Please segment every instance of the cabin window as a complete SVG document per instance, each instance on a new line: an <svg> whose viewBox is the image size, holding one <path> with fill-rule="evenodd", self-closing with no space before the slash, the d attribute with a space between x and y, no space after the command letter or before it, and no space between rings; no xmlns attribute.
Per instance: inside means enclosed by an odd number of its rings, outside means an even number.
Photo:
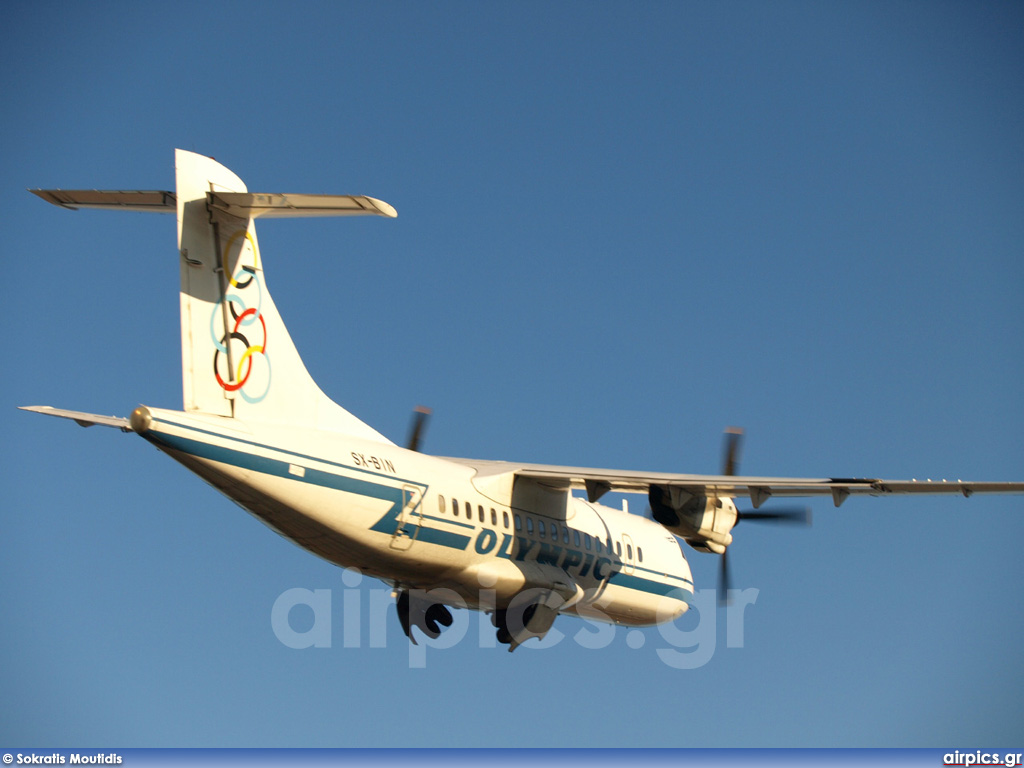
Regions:
<svg viewBox="0 0 1024 768"><path fill-rule="evenodd" d="M558 528L556 523L550 523L551 538L557 542L558 536Z"/></svg>
<svg viewBox="0 0 1024 768"><path fill-rule="evenodd" d="M515 529L518 531L522 530L522 522L521 518L519 514L515 514L514 517L515 525Z"/></svg>
<svg viewBox="0 0 1024 768"><path fill-rule="evenodd" d="M620 558L622 555L622 546L621 542L616 542L616 553Z"/></svg>
<svg viewBox="0 0 1024 768"><path fill-rule="evenodd" d="M563 543L567 545L570 543L569 530L567 527L563 526L562 531L562 535Z"/></svg>
<svg viewBox="0 0 1024 768"><path fill-rule="evenodd" d="M584 534L584 539L585 547L588 551L592 549L592 542L590 534Z"/></svg>
<svg viewBox="0 0 1024 768"><path fill-rule="evenodd" d="M439 512L444 514L445 510L445 499L443 495L439 495L438 498Z"/></svg>
<svg viewBox="0 0 1024 768"><path fill-rule="evenodd" d="M496 511L492 508L490 511L491 517L491 522L492 526L497 526L497 515Z"/></svg>
<svg viewBox="0 0 1024 768"><path fill-rule="evenodd" d="M503 514L503 524L506 529L509 527L509 514L507 511L503 511L502 516Z"/></svg>
<svg viewBox="0 0 1024 768"><path fill-rule="evenodd" d="M574 543L576 547L581 547L581 539L579 530L573 530Z"/></svg>
<svg viewBox="0 0 1024 768"><path fill-rule="evenodd" d="M546 538L545 524L543 521L538 521L538 533L541 538Z"/></svg>
<svg viewBox="0 0 1024 768"><path fill-rule="evenodd" d="M627 560L632 560L633 556L632 547L629 543L626 546Z"/></svg>
<svg viewBox="0 0 1024 768"><path fill-rule="evenodd" d="M480 522L485 522L485 512L483 506L479 504L478 509L478 518Z"/></svg>
<svg viewBox="0 0 1024 768"><path fill-rule="evenodd" d="M453 498L452 501L452 505L453 515L458 518L459 514L459 502Z"/></svg>
<svg viewBox="0 0 1024 768"><path fill-rule="evenodd" d="M596 552L599 554L603 553L602 552L602 543L600 539L595 538L595 544Z"/></svg>
<svg viewBox="0 0 1024 768"><path fill-rule="evenodd" d="M642 548L638 546L637 549L637 554L639 562L643 562L643 557Z"/></svg>
<svg viewBox="0 0 1024 768"><path fill-rule="evenodd" d="M472 507L471 503L467 501L465 504L465 510L466 516L469 521L473 521L473 514Z"/></svg>
<svg viewBox="0 0 1024 768"><path fill-rule="evenodd" d="M527 534L534 534L534 522L531 517L527 516L526 520L527 530Z"/></svg>

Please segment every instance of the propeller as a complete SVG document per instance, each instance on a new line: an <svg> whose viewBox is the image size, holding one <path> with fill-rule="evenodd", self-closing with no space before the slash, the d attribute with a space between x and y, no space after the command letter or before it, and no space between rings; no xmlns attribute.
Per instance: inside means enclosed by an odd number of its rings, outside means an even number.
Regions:
<svg viewBox="0 0 1024 768"><path fill-rule="evenodd" d="M809 507L794 507L762 512L758 511L738 511L736 526L742 520L767 521L784 523L807 526L811 525L811 511Z"/></svg>
<svg viewBox="0 0 1024 768"><path fill-rule="evenodd" d="M726 476L735 476L737 473L740 451L744 430L738 427L726 427L725 434L723 465L722 474Z"/></svg>
<svg viewBox="0 0 1024 768"><path fill-rule="evenodd" d="M809 526L811 522L811 512L809 507L778 508L771 511L752 511L737 510L737 518L734 527L744 520L768 523L777 523ZM726 476L734 476L738 473L739 457L744 432L741 428L730 427L725 430L725 442L722 474ZM720 564L718 590L718 605L729 605L731 601L729 594L732 582L728 554L731 544L720 557Z"/></svg>
<svg viewBox="0 0 1024 768"><path fill-rule="evenodd" d="M414 411L406 446L410 451L419 451L421 441L432 410L424 406L416 406Z"/></svg>

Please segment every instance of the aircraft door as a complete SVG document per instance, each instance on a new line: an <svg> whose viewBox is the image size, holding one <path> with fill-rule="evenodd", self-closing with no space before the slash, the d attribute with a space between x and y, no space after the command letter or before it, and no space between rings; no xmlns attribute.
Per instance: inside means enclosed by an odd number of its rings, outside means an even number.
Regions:
<svg viewBox="0 0 1024 768"><path fill-rule="evenodd" d="M617 558L603 547L601 554L587 546L581 552L583 559L582 573L586 574L581 585L590 592L591 601L602 594L611 576L615 571ZM607 535L609 529L596 508L583 499L572 496L571 502L575 509L574 524L584 531L603 531ZM594 535L592 540L606 542L606 535Z"/></svg>
<svg viewBox="0 0 1024 768"><path fill-rule="evenodd" d="M623 533L621 536L621 544L623 548L621 556L621 569L624 574L631 574L635 572L635 566L637 554L636 548L631 538L628 534Z"/></svg>
<svg viewBox="0 0 1024 768"><path fill-rule="evenodd" d="M406 484L402 489L402 506L398 516L397 525L390 543L391 548L404 551L410 549L418 536L422 522L422 488Z"/></svg>

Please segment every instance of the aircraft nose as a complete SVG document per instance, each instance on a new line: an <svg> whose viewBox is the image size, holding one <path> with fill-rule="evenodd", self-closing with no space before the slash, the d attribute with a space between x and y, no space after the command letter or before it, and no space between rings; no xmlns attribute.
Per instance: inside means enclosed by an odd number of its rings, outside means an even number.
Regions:
<svg viewBox="0 0 1024 768"><path fill-rule="evenodd" d="M689 595L685 596L685 600L681 600L677 608L676 618L686 613L690 606L690 601L692 601L695 588L693 581L693 575L688 561L680 546L680 553L682 556L682 561L680 567L680 576L689 583Z"/></svg>

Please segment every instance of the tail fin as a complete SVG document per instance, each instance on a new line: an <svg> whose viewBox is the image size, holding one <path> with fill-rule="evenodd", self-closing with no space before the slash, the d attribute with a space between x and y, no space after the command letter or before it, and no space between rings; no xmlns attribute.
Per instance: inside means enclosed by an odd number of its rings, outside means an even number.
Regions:
<svg viewBox="0 0 1024 768"><path fill-rule="evenodd" d="M254 224L256 217L278 217L373 214L393 217L397 215L391 205L366 197L307 195L250 194L237 175L210 158L178 149L175 156L177 195L164 192L35 191L46 200L68 208L89 207L150 211L177 212L181 279L180 295L184 410L255 421L276 422L340 432L380 441L387 439L329 399L310 377L268 292Z"/></svg>

